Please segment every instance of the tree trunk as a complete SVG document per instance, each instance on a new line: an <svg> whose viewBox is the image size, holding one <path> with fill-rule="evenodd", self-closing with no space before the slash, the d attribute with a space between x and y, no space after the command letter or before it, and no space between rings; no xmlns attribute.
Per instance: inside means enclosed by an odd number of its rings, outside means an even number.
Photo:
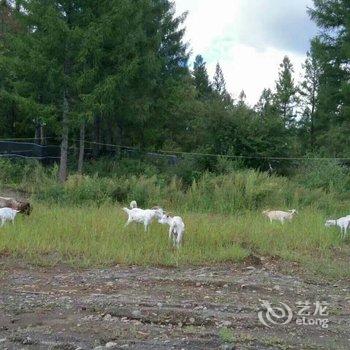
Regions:
<svg viewBox="0 0 350 350"><path fill-rule="evenodd" d="M310 136L311 150L314 151L315 143L315 119L316 101L316 92L315 94L316 88L314 87L312 99L312 103L310 119Z"/></svg>
<svg viewBox="0 0 350 350"><path fill-rule="evenodd" d="M69 107L67 98L66 93L64 93L63 102L62 128L61 154L60 161L59 176L59 180L62 184L66 181L67 177L67 172L68 150L68 135L69 131L68 120Z"/></svg>
<svg viewBox="0 0 350 350"><path fill-rule="evenodd" d="M114 151L114 149L111 145L113 141L113 136L112 138L113 130L113 126L111 122L109 125L107 123L106 138L106 150L108 154L112 154L110 153Z"/></svg>
<svg viewBox="0 0 350 350"><path fill-rule="evenodd" d="M85 145L85 123L83 120L80 127L80 137L79 150L78 169L78 173L81 174L82 174L83 170L84 157Z"/></svg>
<svg viewBox="0 0 350 350"><path fill-rule="evenodd" d="M35 142L36 144L40 144L40 126L38 122L36 122L35 127Z"/></svg>
<svg viewBox="0 0 350 350"><path fill-rule="evenodd" d="M96 158L98 157L100 150L100 144L99 146L100 140L100 136L101 120L100 116L95 116L94 121L93 140L94 138L93 149L93 157Z"/></svg>
<svg viewBox="0 0 350 350"><path fill-rule="evenodd" d="M41 145L45 145L46 144L45 139L45 125L42 123L41 122L40 129L40 133Z"/></svg>

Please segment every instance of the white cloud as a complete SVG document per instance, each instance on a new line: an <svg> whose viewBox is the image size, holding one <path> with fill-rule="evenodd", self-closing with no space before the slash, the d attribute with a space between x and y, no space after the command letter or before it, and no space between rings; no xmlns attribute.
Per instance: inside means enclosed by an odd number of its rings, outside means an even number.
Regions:
<svg viewBox="0 0 350 350"><path fill-rule="evenodd" d="M247 101L253 105L257 102L264 88L269 88L273 89L275 86L275 81L278 76L279 65L282 61L285 55L288 55L294 65L296 81L300 76L302 71L301 66L305 58L303 55L295 54L291 52L285 52L272 48L268 48L262 51L251 46L238 44L231 47L229 51L220 62L227 84L227 90L234 94L234 97L237 98L241 90L244 90L247 96ZM208 70L211 76L215 73L215 63L208 63Z"/></svg>
<svg viewBox="0 0 350 350"><path fill-rule="evenodd" d="M299 78L301 71L301 65L305 58L309 37L315 31L307 16L305 7L312 4L312 0L296 0L285 2L277 0L175 0L177 13L189 12L186 22L186 35L185 40L189 42L194 55L202 54L207 62L208 72L213 75L217 61L222 67L227 83L228 90L237 97L240 91L244 89L246 93L248 102L252 105L256 103L263 89L268 87L273 88L276 80L279 66L285 55L289 56L295 68L295 78ZM292 31L296 35L291 35Z"/></svg>

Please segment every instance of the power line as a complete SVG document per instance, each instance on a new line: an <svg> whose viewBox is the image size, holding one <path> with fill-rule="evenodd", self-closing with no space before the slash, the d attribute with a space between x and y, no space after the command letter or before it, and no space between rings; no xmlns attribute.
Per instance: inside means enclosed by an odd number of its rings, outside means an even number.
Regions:
<svg viewBox="0 0 350 350"><path fill-rule="evenodd" d="M0 154L0 157L5 158L9 158L13 157L17 158L32 159L42 160L45 159L60 159L60 157L50 156L44 156L40 157L34 156L28 156L16 154Z"/></svg>
<svg viewBox="0 0 350 350"><path fill-rule="evenodd" d="M161 153L169 155L187 155L191 156L212 157L220 157L232 159L254 159L259 160L257 159L266 160L307 160L305 161L314 160L329 160L346 161L350 161L350 158L334 157L283 157L261 156L248 156L228 155L208 153L195 152L173 151L168 151L158 150L160 151L146 152L147 153ZM139 148L119 145L103 143L99 142L85 141L84 139L84 143L93 144L103 146L113 147L121 149L140 150ZM76 142L80 142L80 140L71 140Z"/></svg>
<svg viewBox="0 0 350 350"><path fill-rule="evenodd" d="M273 160L280 161L284 160L289 161L311 161L315 160L324 161L330 160L341 161L350 161L350 158L342 157L284 157L262 156L250 156L230 155L207 153L196 152L172 151L168 151L158 150L160 151L145 152L150 154L169 155L177 155L199 157L210 157L232 159L240 159L263 160ZM132 150L136 151L140 151L140 149L136 147L125 146L113 144L98 142L83 140L85 144L102 146L111 147L119 149ZM26 157L29 158L43 159L47 158L58 159L61 157ZM25 156L13 154L0 156L16 156L25 158ZM23 138L18 140L36 140L33 138ZM71 141L75 142L79 142L82 140L75 139L71 139ZM50 145L41 146L43 145L34 144L37 146L42 147L50 147ZM52 139L57 139L54 137L49 137ZM0 139L0 142L4 140ZM11 140L6 142L12 142Z"/></svg>
<svg viewBox="0 0 350 350"><path fill-rule="evenodd" d="M41 138L0 138L0 141L26 141L26 140L28 141L33 140L54 139L60 139L57 137L45 137Z"/></svg>

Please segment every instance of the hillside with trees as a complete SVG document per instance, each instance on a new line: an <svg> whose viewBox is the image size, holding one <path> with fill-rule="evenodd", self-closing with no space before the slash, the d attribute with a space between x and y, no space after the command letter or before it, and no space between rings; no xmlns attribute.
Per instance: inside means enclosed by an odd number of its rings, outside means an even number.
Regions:
<svg viewBox="0 0 350 350"><path fill-rule="evenodd" d="M78 1L0 0L0 138L40 138L40 133L56 138L61 144L60 181L66 180L69 146L74 143L80 146L79 168L81 172L85 141L93 141L93 153L96 158L102 151L101 143L134 147L144 151L194 152L242 157L243 166L288 173L292 164L275 158L316 157L350 157L350 29L349 25L350 9L347 0L314 0L314 6L308 13L320 28L320 35L313 39L304 66L304 77L301 83L297 83L292 62L287 56L281 62L274 89L264 89L256 106L250 106L246 103L244 90L239 96L232 96L227 90L224 75L218 62L214 77L209 77L205 61L199 52L191 65L190 49L184 40L186 14L176 16L173 2L168 0L140 0L133 2L126 0ZM211 162L205 162L204 169L212 166Z"/></svg>

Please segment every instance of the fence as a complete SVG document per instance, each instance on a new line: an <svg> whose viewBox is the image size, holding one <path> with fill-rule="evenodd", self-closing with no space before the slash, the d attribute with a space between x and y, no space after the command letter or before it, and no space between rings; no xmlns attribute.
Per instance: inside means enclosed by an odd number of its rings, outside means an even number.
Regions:
<svg viewBox="0 0 350 350"><path fill-rule="evenodd" d="M42 145L30 142L6 141L0 141L0 157L36 159L44 163L58 162L60 158L60 146L56 145ZM118 147L118 152L114 149L107 150L107 149L102 150L99 155L123 158L131 158L138 159L142 156L149 160L155 160L159 159L164 160L170 165L176 165L180 160L178 156L167 154L161 154L152 152L148 152L143 154L137 149L125 147ZM92 158L93 154L92 148L85 148L85 158ZM73 146L69 148L70 154L77 154L77 147Z"/></svg>
<svg viewBox="0 0 350 350"><path fill-rule="evenodd" d="M6 141L0 141L0 157L19 158L29 158L41 160L58 160L60 157L60 147L56 145L49 145L45 146L34 143L28 142Z"/></svg>
<svg viewBox="0 0 350 350"><path fill-rule="evenodd" d="M150 161L155 161L159 160L167 162L170 165L175 165L179 163L184 156L191 157L200 157L208 159L212 157L224 157L228 159L233 159L258 160L266 162L271 170L271 162L289 161L294 162L298 162L308 160L336 160L345 165L350 166L350 158L320 158L314 157L310 158L304 157L274 157L252 156L239 156L182 152L164 152L160 153L152 152L142 152L136 148L85 141L91 146L95 144L103 147L99 151L98 156L109 156L112 158L132 158L137 159L144 158ZM3 140L0 143L0 157L36 159L44 163L49 163L58 162L60 158L60 145L42 145L31 142ZM77 145L80 140L71 140L75 143L69 148L69 154L77 157ZM93 149L85 146L85 158L90 159L93 157Z"/></svg>

